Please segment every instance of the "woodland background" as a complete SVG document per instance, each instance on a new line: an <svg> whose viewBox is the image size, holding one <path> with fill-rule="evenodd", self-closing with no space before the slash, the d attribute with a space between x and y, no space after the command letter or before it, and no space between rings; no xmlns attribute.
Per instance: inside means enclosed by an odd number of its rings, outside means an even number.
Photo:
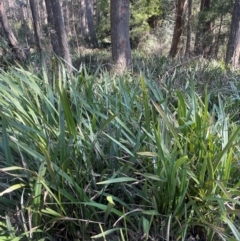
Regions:
<svg viewBox="0 0 240 241"><path fill-rule="evenodd" d="M164 55L169 55L170 57L201 56L208 58L221 59L227 63L231 63L236 69L239 58L239 5L237 1L205 0L200 1L186 0L173 1L162 0L112 1L110 10L110 1L106 0L98 1L89 0L73 1L2 1L2 15L7 15L1 18L2 26L1 31L2 39L1 48L3 54L9 51L9 45L15 52L18 47L23 48L27 55L31 51L43 52L46 55L53 50L56 55L62 57L71 64L71 59L76 60L80 54L84 54L85 48L99 50L103 48L110 47L112 42L113 46L112 51L114 61L116 62L117 47L113 45L117 40L113 30L111 35L111 29L121 28L126 29L126 33L122 32L122 37L128 40L130 38L130 45L127 47L126 52L136 49L149 51L155 54ZM120 7L127 8L128 15L125 22L113 19L110 13ZM15 38L9 36L12 28ZM120 17L115 12L113 15L115 18ZM10 25L6 26L6 21L10 21ZM72 57L68 52L69 46ZM120 3L118 7L116 3Z"/></svg>

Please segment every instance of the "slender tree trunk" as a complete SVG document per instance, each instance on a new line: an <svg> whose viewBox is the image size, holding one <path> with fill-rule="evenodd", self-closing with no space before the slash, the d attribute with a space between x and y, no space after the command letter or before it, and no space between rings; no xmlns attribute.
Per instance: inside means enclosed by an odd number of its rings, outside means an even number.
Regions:
<svg viewBox="0 0 240 241"><path fill-rule="evenodd" d="M39 4L40 4L40 19L43 24L47 24L47 15L45 9L46 11L46 6L45 1L41 0Z"/></svg>
<svg viewBox="0 0 240 241"><path fill-rule="evenodd" d="M53 52L58 56L61 56L61 53L59 44L57 34L56 34L53 14L52 6L52 2L49 0L45 0L45 2L47 13L47 18L49 26L51 39L51 43L53 48Z"/></svg>
<svg viewBox="0 0 240 241"><path fill-rule="evenodd" d="M170 57L175 58L177 55L178 54L180 41L184 25L184 15L186 7L187 0L178 0L177 2L176 17L175 24L172 41L171 47L169 55Z"/></svg>
<svg viewBox="0 0 240 241"><path fill-rule="evenodd" d="M87 22L88 26L89 34L90 41L93 47L97 48L98 46L98 41L97 41L95 29L93 19L93 5L92 0L85 0L86 6L86 12Z"/></svg>
<svg viewBox="0 0 240 241"><path fill-rule="evenodd" d="M74 40L74 44L75 44L74 48L78 48L77 49L78 54L80 54L80 48L78 35L77 28L77 24L79 21L79 13L78 15L79 9L79 2L77 2L77 5L74 0L71 0L71 4L69 10L70 10L70 14L72 17L72 24L70 26L72 34L72 36ZM77 15L77 19L76 17Z"/></svg>
<svg viewBox="0 0 240 241"><path fill-rule="evenodd" d="M42 55L42 50L40 38L40 32L38 22L38 18L37 13L36 4L35 0L29 0L30 2L30 6L32 14L33 24L35 39L35 41L39 54L40 52L41 60L43 56Z"/></svg>
<svg viewBox="0 0 240 241"><path fill-rule="evenodd" d="M218 58L217 57L218 54L220 41L222 28L223 22L223 13L221 13L220 22L219 27L218 34L215 46L214 47L214 58Z"/></svg>
<svg viewBox="0 0 240 241"><path fill-rule="evenodd" d="M32 41L32 33L29 27L27 19L27 11L28 5L27 3L25 4L21 7L21 24L24 30L25 35L25 39L27 46L32 45L30 44L34 41Z"/></svg>
<svg viewBox="0 0 240 241"><path fill-rule="evenodd" d="M5 34L8 40L8 44L11 49L15 55L17 59L21 61L25 59L26 57L25 53L24 52L19 45L19 44L8 22L7 16L6 16L3 4L3 1L0 1L0 20Z"/></svg>
<svg viewBox="0 0 240 241"><path fill-rule="evenodd" d="M213 48L213 38L214 40L213 34L214 22L211 21L211 20L207 20L204 22L202 35L203 39L202 43L203 47L203 50L204 56L209 57L211 55ZM209 11L211 6L211 0L205 0L204 12L205 11Z"/></svg>
<svg viewBox="0 0 240 241"><path fill-rule="evenodd" d="M69 72L73 71L72 70L72 63L69 49L67 37L65 29L63 17L59 0L51 0L52 4L53 13L55 25L55 27L57 34L59 42L59 44L61 52L61 56L67 63L67 65L66 65Z"/></svg>
<svg viewBox="0 0 240 241"><path fill-rule="evenodd" d="M80 0L80 29L82 40L84 43L87 39L88 35L88 27L87 23L86 10L86 4L85 0Z"/></svg>
<svg viewBox="0 0 240 241"><path fill-rule="evenodd" d="M132 63L131 49L130 45L129 30L129 23L130 7L129 0L111 0L110 3L110 7L111 29L111 35L112 55L113 61L116 66L117 66L118 70L122 71L125 69L130 67Z"/></svg>
<svg viewBox="0 0 240 241"><path fill-rule="evenodd" d="M234 69L235 69L238 67L240 52L240 0L235 0L235 2L232 17L231 27L229 39L227 49L225 63L227 64L231 63Z"/></svg>
<svg viewBox="0 0 240 241"><path fill-rule="evenodd" d="M62 5L63 11L64 20L65 28L67 36L71 36L72 35L71 32L69 20L70 18L68 3L68 2L69 1L65 0Z"/></svg>
<svg viewBox="0 0 240 241"><path fill-rule="evenodd" d="M201 0L201 3L199 17L199 21L196 36L195 41L194 52L197 54L203 54L204 57L209 57L211 54L213 47L213 33L212 31L214 23L211 20L205 19L209 17L210 16L205 17L204 14L206 15L206 13L210 10L211 4L211 0Z"/></svg>
<svg viewBox="0 0 240 241"><path fill-rule="evenodd" d="M186 45L185 56L188 57L190 53L191 49L191 37L192 27L191 29L192 23L192 0L188 0L188 18L187 22L188 20L187 25L187 38Z"/></svg>

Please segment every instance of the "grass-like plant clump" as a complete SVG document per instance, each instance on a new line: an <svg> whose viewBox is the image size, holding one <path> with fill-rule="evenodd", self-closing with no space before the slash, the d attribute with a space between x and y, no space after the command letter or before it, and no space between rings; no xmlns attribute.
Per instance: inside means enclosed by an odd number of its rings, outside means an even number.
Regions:
<svg viewBox="0 0 240 241"><path fill-rule="evenodd" d="M226 71L213 63L207 64L197 61L181 66L163 59L148 59L148 68L140 61L136 63L135 72L119 76L98 70L89 75L85 67L68 77L63 67L57 74L48 78L46 73L41 77L21 68L10 68L5 72L0 72L0 107L1 111L0 162L0 240L130 240L222 240L240 240L239 219L239 193L239 143L240 129L238 119L239 103L239 92L237 84L237 76L230 74L226 82ZM157 69L157 62L162 64Z"/></svg>

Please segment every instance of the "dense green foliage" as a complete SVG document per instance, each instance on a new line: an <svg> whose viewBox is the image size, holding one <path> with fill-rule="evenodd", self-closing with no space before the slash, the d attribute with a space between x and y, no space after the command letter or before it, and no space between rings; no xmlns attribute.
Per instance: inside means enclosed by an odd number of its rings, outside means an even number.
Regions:
<svg viewBox="0 0 240 241"><path fill-rule="evenodd" d="M130 3L131 14L130 19L130 32L131 44L132 48L136 48L141 39L144 35L148 34L151 28L150 26L154 19L156 23L160 23L163 19L162 15L164 11L165 0L131 0ZM98 38L100 43L104 43L109 42L110 44L110 11L109 13L110 5L110 1L108 0L98 1L98 8L101 13L101 18L97 26L97 32Z"/></svg>
<svg viewBox="0 0 240 241"><path fill-rule="evenodd" d="M196 30L194 31L206 31L205 26L203 26L207 23L212 23L211 32L207 31L203 37L203 39L207 39L210 34L214 40L212 44L213 44L213 48L219 48L219 44L222 48L224 44L225 45L229 36L229 27L231 23L231 15L233 8L234 3L232 0L230 1L216 0L211 2L210 7L209 9L205 9L202 11L197 13L197 17L196 22L198 23L196 27L195 25ZM214 51L219 51L218 49Z"/></svg>
<svg viewBox="0 0 240 241"><path fill-rule="evenodd" d="M45 63L48 69L40 68L41 62L38 53L30 52L26 62L17 66L11 51L1 54L5 70L0 70L0 211L0 240L56 240L106 240L133 241L137 240L180 241L188 240L191 236L203 241L240 240L239 206L240 202L239 160L240 152L239 145L240 139L239 112L240 96L239 73L229 71L223 63L199 58L191 59L171 60L158 54L169 50L174 24L175 2L163 0L131 0L131 15L130 20L131 44L133 48L138 47L137 52L133 51L134 61L130 71L117 75L109 60L110 52L86 49L82 45L89 43L80 40L79 19L73 20L77 22L75 33L69 37L75 70L69 75L61 62L50 57L50 42L43 36ZM234 2L213 1L210 10L199 13L199 1L193 1L192 31L199 34L201 40L210 40L216 57L220 51L223 59L230 23L230 13ZM109 46L110 41L109 0L96 1L94 8L98 39L101 47ZM24 43L27 28L18 21L15 27L19 37ZM186 32L184 30L179 58L184 49ZM205 31L206 26L210 21L213 27ZM33 38L28 40L29 45L35 45ZM7 43L2 41L3 51L7 47ZM9 61L16 65L8 67ZM193 48L195 38L190 41Z"/></svg>
<svg viewBox="0 0 240 241"><path fill-rule="evenodd" d="M131 3L131 7L130 28L130 35L132 46L133 48L137 46L137 45L141 40L142 37L148 33L149 33L150 29L154 27L154 24L160 23L162 20L161 21L161 16L163 13L163 1L159 0L144 0L138 1L132 0Z"/></svg>
<svg viewBox="0 0 240 241"><path fill-rule="evenodd" d="M239 135L240 129L238 120L239 92L236 75L228 73L228 83L222 83L226 77L226 71L218 63L193 62L185 66L154 56L136 63L136 71L141 68L142 74L127 73L121 77L99 70L89 76L87 69L82 68L71 77L67 77L64 68L58 71L53 69L54 75L48 79L43 71L43 79L21 68L11 68L0 74L0 105L1 111L0 168L0 240L38 240L53 240L53 237L66 240L88 240L102 237L106 240L136 240L154 238L158 240L186 240L193 229L201 237L203 233L211 240L240 240L239 217Z"/></svg>

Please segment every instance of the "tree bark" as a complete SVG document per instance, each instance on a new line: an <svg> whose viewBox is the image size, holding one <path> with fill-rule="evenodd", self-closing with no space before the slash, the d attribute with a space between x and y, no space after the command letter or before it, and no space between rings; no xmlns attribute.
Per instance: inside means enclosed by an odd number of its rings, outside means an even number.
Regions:
<svg viewBox="0 0 240 241"><path fill-rule="evenodd" d="M8 44L11 49L15 55L17 59L21 61L25 59L26 57L25 53L24 52L19 45L19 44L8 22L7 16L6 16L3 4L3 1L0 1L0 20L5 34L8 40Z"/></svg>
<svg viewBox="0 0 240 241"><path fill-rule="evenodd" d="M27 15L28 7L28 3L24 4L20 9L21 13L21 25L24 31L25 37L25 41L27 45L27 46L32 45L34 41L33 39L32 32L29 27L27 20L28 20Z"/></svg>
<svg viewBox="0 0 240 241"><path fill-rule="evenodd" d="M65 0L62 5L63 11L64 20L65 28L67 36L71 36L72 34L71 32L69 20L70 16L69 11L68 2L69 1Z"/></svg>
<svg viewBox="0 0 240 241"><path fill-rule="evenodd" d="M81 35L83 40L86 40L87 39L88 31L87 21L86 14L86 7L85 0L80 0L80 29Z"/></svg>
<svg viewBox="0 0 240 241"><path fill-rule="evenodd" d="M95 29L93 19L93 5L92 0L85 0L86 6L86 13L88 28L88 32L90 41L93 47L96 48L98 47L98 41L97 41Z"/></svg>
<svg viewBox="0 0 240 241"><path fill-rule="evenodd" d="M187 36L186 45L185 56L188 57L190 53L191 49L191 39L192 27L191 29L192 23L192 0L188 0L188 13L187 28Z"/></svg>
<svg viewBox="0 0 240 241"><path fill-rule="evenodd" d="M184 15L186 7L187 0L178 0L177 2L176 17L174 30L173 35L170 52L169 55L170 57L174 58L177 56L179 49L179 45L183 29L184 25Z"/></svg>
<svg viewBox="0 0 240 241"><path fill-rule="evenodd" d="M70 27L71 27L71 33L72 31L75 46L73 47L77 48L78 55L79 53L80 55L80 51L79 38L80 32L78 27L79 19L79 2L76 3L76 2L72 0L71 2L70 13L72 17L72 23Z"/></svg>
<svg viewBox="0 0 240 241"><path fill-rule="evenodd" d="M235 69L238 67L240 52L240 0L235 0L235 2L232 17L231 27L229 39L227 49L225 61L226 65L227 64L231 63L234 69Z"/></svg>
<svg viewBox="0 0 240 241"><path fill-rule="evenodd" d="M58 39L61 52L61 56L66 62L66 66L69 72L71 73L72 69L72 63L69 49L67 37L65 29L63 17L59 0L51 0L52 4L53 13L55 25L55 29L57 34Z"/></svg>
<svg viewBox="0 0 240 241"><path fill-rule="evenodd" d="M43 24L47 24L47 20L46 7L45 1L42 0L39 2L40 6L40 19Z"/></svg>
<svg viewBox="0 0 240 241"><path fill-rule="evenodd" d="M57 56L61 56L61 53L59 44L57 36L55 29L54 18L53 16L52 3L50 0L45 0L45 2L47 13L47 21L48 19L49 30L51 38L51 42L53 50L53 51Z"/></svg>
<svg viewBox="0 0 240 241"><path fill-rule="evenodd" d="M131 66L132 62L131 49L130 45L129 30L129 13L130 11L129 0L111 0L110 3L110 8L111 30L111 35L112 55L112 59L118 70L122 71Z"/></svg>
<svg viewBox="0 0 240 241"><path fill-rule="evenodd" d="M40 53L41 58L41 60L43 56L42 55L42 50L40 38L40 32L38 23L38 19L36 5L35 0L29 0L30 4L30 6L32 14L33 24L35 40L36 45L39 53Z"/></svg>
<svg viewBox="0 0 240 241"><path fill-rule="evenodd" d="M205 14L210 10L211 4L211 0L201 0L201 3L199 17L199 21L196 36L195 41L194 52L197 54L203 54L204 57L208 57L211 55L213 47L213 32L212 34L213 24L214 24L211 20L205 19L209 17L210 16L205 17L204 14Z"/></svg>
<svg viewBox="0 0 240 241"><path fill-rule="evenodd" d="M221 34L223 22L223 14L221 11L221 14L219 26L218 35L216 41L214 45L213 52L214 58L217 58L219 49Z"/></svg>

